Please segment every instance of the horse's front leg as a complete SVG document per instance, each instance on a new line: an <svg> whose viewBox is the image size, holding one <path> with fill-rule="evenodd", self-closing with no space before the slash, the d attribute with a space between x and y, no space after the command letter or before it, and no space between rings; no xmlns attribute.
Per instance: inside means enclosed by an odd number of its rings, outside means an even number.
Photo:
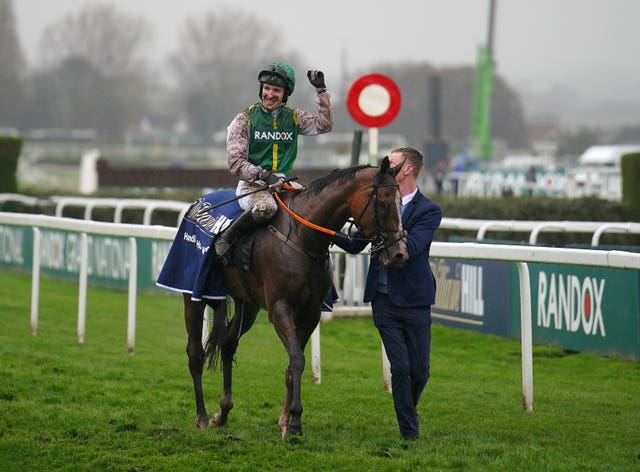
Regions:
<svg viewBox="0 0 640 472"><path fill-rule="evenodd" d="M291 366L293 365L291 362L285 373L285 381L287 389L280 417L279 424L283 434L283 438L291 434L302 434L301 417L302 412L301 399L301 379L305 364L304 350L311 335L320 320L320 309L315 312L311 312L304 316L300 317L301 323L295 326L297 342L295 345L299 350L301 361L298 371L292 371ZM296 397L299 405L299 414L296 414L297 409L294 404Z"/></svg>
<svg viewBox="0 0 640 472"><path fill-rule="evenodd" d="M208 417L203 396L202 383L202 376L205 354L202 344L202 339L203 319L205 304L202 302L195 302L190 299L190 294L183 294L184 316L188 339L186 350L188 357L188 364L193 383L196 405L196 415L195 422L198 427L202 429L206 428L208 424Z"/></svg>
<svg viewBox="0 0 640 472"><path fill-rule="evenodd" d="M292 435L302 435L302 430L301 416L303 411L301 399L301 379L305 364L304 352L299 343L294 322L295 315L286 302L279 302L274 305L272 320L277 333L287 351L289 358L289 363L285 373L286 394L279 420L279 424L283 438Z"/></svg>
<svg viewBox="0 0 640 472"><path fill-rule="evenodd" d="M303 352L297 345L297 340L292 349L288 349L289 355L289 364L285 372L285 378L286 392L282 410L280 415L279 424L283 439L291 435L302 435L302 423L301 418L303 410L301 398L301 380L305 365L305 357Z"/></svg>
<svg viewBox="0 0 640 472"><path fill-rule="evenodd" d="M290 406L291 408L293 385L293 379L289 367L285 371L285 386L286 388L285 397L279 418L278 424L282 434L282 437L285 438L287 434L287 429L289 424Z"/></svg>

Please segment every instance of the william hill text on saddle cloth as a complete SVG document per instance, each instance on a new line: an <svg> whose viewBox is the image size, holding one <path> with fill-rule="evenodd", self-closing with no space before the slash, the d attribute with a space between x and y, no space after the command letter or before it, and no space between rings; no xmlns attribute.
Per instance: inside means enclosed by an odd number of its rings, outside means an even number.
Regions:
<svg viewBox="0 0 640 472"><path fill-rule="evenodd" d="M198 227L207 233L207 238L213 237L226 229L231 224L232 219L221 213L216 215L209 212L213 206L206 198L206 196L196 200L184 217L190 220ZM182 237L186 241L196 245L197 249L204 255L209 249L211 245L203 246L197 234L190 234L185 232Z"/></svg>
<svg viewBox="0 0 640 472"><path fill-rule="evenodd" d="M193 300L210 299L222 299L226 297L226 290L221 271L216 269L216 256L212 246L217 235L231 224L242 212L238 204L237 200L221 205L220 204L234 198L236 192L232 189L227 189L205 195L193 203L185 214L157 281L158 286L183 293L190 293Z"/></svg>

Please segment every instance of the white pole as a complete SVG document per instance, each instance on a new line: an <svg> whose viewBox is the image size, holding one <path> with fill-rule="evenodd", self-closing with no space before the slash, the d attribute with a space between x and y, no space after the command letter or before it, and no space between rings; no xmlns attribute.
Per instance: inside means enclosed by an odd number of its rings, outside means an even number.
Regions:
<svg viewBox="0 0 640 472"><path fill-rule="evenodd" d="M386 351L382 342L381 344L382 358L383 378L384 384L384 388L386 392L392 392L391 379L390 363L386 354Z"/></svg>
<svg viewBox="0 0 640 472"><path fill-rule="evenodd" d="M136 313L137 278L137 247L135 238L131 237L129 240L129 259L130 263L129 272L128 299L128 314L127 337L127 345L129 354L133 354L135 350Z"/></svg>
<svg viewBox="0 0 640 472"><path fill-rule="evenodd" d="M34 226L33 229L33 250L32 273L32 282L31 305L30 319L31 335L37 335L38 323L39 299L39 291L40 283L39 285L40 271L40 239L41 233L39 228Z"/></svg>
<svg viewBox="0 0 640 472"><path fill-rule="evenodd" d="M524 262L517 262L519 276L520 294L521 326L522 376L522 392L524 410L529 411L533 410L533 376L532 353L532 328L530 280L528 264Z"/></svg>
<svg viewBox="0 0 640 472"><path fill-rule="evenodd" d="M311 350L312 372L312 381L316 384L321 384L321 366L320 343L320 323L318 323L311 336Z"/></svg>
<svg viewBox="0 0 640 472"><path fill-rule="evenodd" d="M209 335L211 322L213 315L213 311L209 305L206 305L205 309L203 312L203 319L202 332L201 341L204 349L206 347L206 343Z"/></svg>
<svg viewBox="0 0 640 472"><path fill-rule="evenodd" d="M87 283L88 273L88 237L87 233L82 233L80 241L81 243L81 258L79 280L78 318L77 333L79 343L84 343L85 334L86 318Z"/></svg>
<svg viewBox="0 0 640 472"><path fill-rule="evenodd" d="M377 165L378 147L378 128L369 128L369 147L370 165Z"/></svg>
<svg viewBox="0 0 640 472"><path fill-rule="evenodd" d="M97 162L100 157L100 153L98 149L91 149L84 152L81 159L78 188L81 194L92 194L96 192L98 188L98 178L96 166Z"/></svg>

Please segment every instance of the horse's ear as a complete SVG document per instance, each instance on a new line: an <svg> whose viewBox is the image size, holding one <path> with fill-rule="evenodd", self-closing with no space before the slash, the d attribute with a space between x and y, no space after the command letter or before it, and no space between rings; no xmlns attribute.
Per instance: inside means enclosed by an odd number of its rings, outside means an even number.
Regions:
<svg viewBox="0 0 640 472"><path fill-rule="evenodd" d="M380 171L379 171L381 174L385 174L389 172L390 166L389 158L390 157L386 156L382 159L380 166Z"/></svg>

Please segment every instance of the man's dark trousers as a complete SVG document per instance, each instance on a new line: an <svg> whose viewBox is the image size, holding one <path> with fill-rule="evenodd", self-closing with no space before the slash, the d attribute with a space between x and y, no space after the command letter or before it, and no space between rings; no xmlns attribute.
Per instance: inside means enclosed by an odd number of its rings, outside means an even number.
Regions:
<svg viewBox="0 0 640 472"><path fill-rule="evenodd" d="M431 334L431 314L429 306L415 307L399 307L393 304L386 293L376 292L372 302L374 324L378 328L391 368L392 392L395 410L400 431L403 438L412 439L417 438L419 434L419 422L416 410L417 404L429 378Z"/></svg>

